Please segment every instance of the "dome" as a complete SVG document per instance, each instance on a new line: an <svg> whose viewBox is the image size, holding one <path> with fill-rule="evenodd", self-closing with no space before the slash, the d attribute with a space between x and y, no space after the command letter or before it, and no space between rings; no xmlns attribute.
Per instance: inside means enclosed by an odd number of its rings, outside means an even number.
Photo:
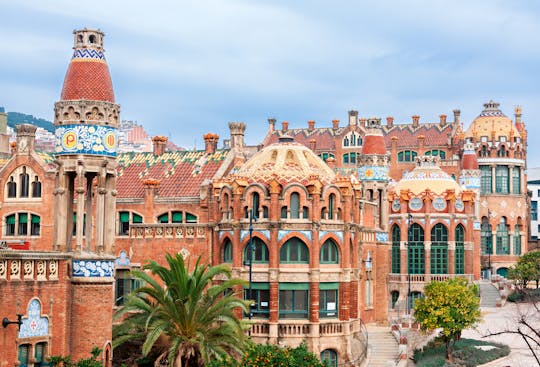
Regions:
<svg viewBox="0 0 540 367"><path fill-rule="evenodd" d="M409 190L411 191L413 195L417 195L429 189L432 192L438 195L442 194L447 190L454 190L456 194L466 189L461 186L449 175L445 172L437 165L438 159L437 157L425 156L417 159L418 164L412 171L407 173L400 181L395 184L393 188L396 193Z"/></svg>
<svg viewBox="0 0 540 367"><path fill-rule="evenodd" d="M282 185L295 182L303 184L307 184L313 176L318 176L319 180L325 185L334 181L336 175L332 169L326 165L322 159L315 155L313 151L303 145L294 142L292 138L286 139L281 138L279 142L266 147L249 159L236 173L237 176L245 177L250 183L256 182L265 183L269 183L275 179Z"/></svg>
<svg viewBox="0 0 540 367"><path fill-rule="evenodd" d="M473 138L476 140L483 136L487 137L489 141L494 135L497 141L501 135L509 139L513 136L520 136L517 128L511 119L506 116L499 108L500 104L493 101L484 104L484 109L476 119L472 123L465 133L465 138Z"/></svg>
<svg viewBox="0 0 540 367"><path fill-rule="evenodd" d="M75 41L74 52L64 79L64 82L61 94L61 100L82 100L105 101L114 103L114 93L111 79L107 63L105 59L103 47L103 41L104 33L98 30L83 29L74 31L75 37Z"/></svg>

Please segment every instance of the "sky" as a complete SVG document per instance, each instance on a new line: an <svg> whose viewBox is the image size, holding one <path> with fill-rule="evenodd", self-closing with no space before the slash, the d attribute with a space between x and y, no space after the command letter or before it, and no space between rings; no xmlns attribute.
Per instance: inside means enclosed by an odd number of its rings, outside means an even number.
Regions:
<svg viewBox="0 0 540 367"><path fill-rule="evenodd" d="M232 0L120 1L60 1L0 0L0 103L6 110L26 113L53 121L53 103L59 100L63 80L72 52L74 28L98 28L105 32L105 50L122 119L134 120L143 125L151 135L166 135L177 145L191 149L204 147L202 135L209 132L219 133L221 142L229 138L228 121L246 122L246 144L260 144L268 129L268 118L289 122L289 128L306 127L308 120L316 120L316 126L331 126L332 118L347 122L347 110L356 109L361 117L394 117L396 123L411 122L411 115L420 115L423 122L437 122L441 113L453 120L453 109L460 109L465 129L481 111L485 102L495 100L506 115L513 118L515 105L521 105L529 137L528 167L540 167L540 145L535 140L540 134L540 1L473 0L283 1Z"/></svg>

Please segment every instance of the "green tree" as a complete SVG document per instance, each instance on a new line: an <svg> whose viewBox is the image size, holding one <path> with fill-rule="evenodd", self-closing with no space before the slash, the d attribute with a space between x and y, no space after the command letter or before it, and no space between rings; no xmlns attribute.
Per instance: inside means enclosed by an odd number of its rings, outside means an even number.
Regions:
<svg viewBox="0 0 540 367"><path fill-rule="evenodd" d="M213 266L200 264L200 257L191 273L181 254L173 256L166 254L167 268L153 261L144 266L143 270L149 270L151 275L143 271L133 271L134 276L143 281L143 286L128 296L126 302L115 315L115 319L126 317L113 331L115 346L132 339L143 337L142 354L147 357L153 346L162 347L157 363L168 361L169 366L203 366L213 359L221 359L230 355L242 355L245 345L245 331L248 324L236 316L236 311L247 311L249 305L230 290L245 283L242 279L231 279L230 268L226 265ZM217 283L216 279L225 279Z"/></svg>
<svg viewBox="0 0 540 367"><path fill-rule="evenodd" d="M469 285L464 279L451 279L443 282L434 281L425 287L425 297L416 300L414 316L421 326L422 330L434 330L442 327L441 336L446 345L446 359L453 362L452 351L453 341L461 335L461 331L466 328L472 326L480 320L479 298L473 285Z"/></svg>
<svg viewBox="0 0 540 367"><path fill-rule="evenodd" d="M509 279L513 279L517 281L517 285L523 289L527 287L528 282L532 281L536 281L536 288L540 287L539 286L540 278L540 251L533 251L528 253L521 256L515 265L509 269Z"/></svg>
<svg viewBox="0 0 540 367"><path fill-rule="evenodd" d="M295 348L287 347L282 348L276 345L266 344L258 344L250 343L243 358L239 361L231 358L224 360L211 362L208 367L272 367L276 366L283 367L325 367L326 365L319 360L316 355L309 351L304 343Z"/></svg>
<svg viewBox="0 0 540 367"><path fill-rule="evenodd" d="M102 362L98 361L98 358L102 351L99 347L94 347L91 352L91 357L84 359L82 359L77 362L72 361L70 356L50 356L49 359L50 365L53 367L61 366L66 367L101 367L103 366Z"/></svg>

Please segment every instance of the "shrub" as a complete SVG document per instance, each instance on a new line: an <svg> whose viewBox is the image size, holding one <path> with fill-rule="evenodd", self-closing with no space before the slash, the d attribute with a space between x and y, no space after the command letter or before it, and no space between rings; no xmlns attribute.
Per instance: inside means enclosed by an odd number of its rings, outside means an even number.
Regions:
<svg viewBox="0 0 540 367"><path fill-rule="evenodd" d="M502 357L508 355L510 351L509 347L501 344L478 340L468 339L462 339L456 343L453 352L454 364L445 361L445 345L441 338L437 338L429 343L421 350L415 350L414 357L417 367L441 367L460 366L473 367L478 366ZM475 347L478 346L492 346L496 348L484 351Z"/></svg>

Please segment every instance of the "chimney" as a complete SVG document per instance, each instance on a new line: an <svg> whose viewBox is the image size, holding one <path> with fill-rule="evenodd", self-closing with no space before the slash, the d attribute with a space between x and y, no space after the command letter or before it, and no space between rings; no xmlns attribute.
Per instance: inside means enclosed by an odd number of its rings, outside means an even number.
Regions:
<svg viewBox="0 0 540 367"><path fill-rule="evenodd" d="M18 154L28 154L34 151L35 138L35 134L37 127L33 125L29 124L22 124L16 126L16 139L17 143L16 146Z"/></svg>
<svg viewBox="0 0 540 367"><path fill-rule="evenodd" d="M216 152L218 144L219 139L219 135L218 135L214 133L208 133L202 136L205 142L205 152L208 154L212 154Z"/></svg>
<svg viewBox="0 0 540 367"><path fill-rule="evenodd" d="M160 183L160 181L156 179L149 178L145 180L144 179L143 184L145 192L144 193L144 201L148 209L149 208L153 208L154 206L154 200L157 195L157 191L159 187Z"/></svg>
<svg viewBox="0 0 540 367"><path fill-rule="evenodd" d="M418 141L418 148L420 151L424 149L425 136L423 135L419 135L417 139Z"/></svg>
<svg viewBox="0 0 540 367"><path fill-rule="evenodd" d="M308 123L308 131L310 131L310 132L314 130L315 125L315 121L313 120L309 120Z"/></svg>
<svg viewBox="0 0 540 367"><path fill-rule="evenodd" d="M419 126L419 122L420 116L418 115L413 115L412 117L413 127L415 128Z"/></svg>
<svg viewBox="0 0 540 367"><path fill-rule="evenodd" d="M288 127L289 123L287 121L283 121L282 124L282 131L284 132L288 131Z"/></svg>
<svg viewBox="0 0 540 367"><path fill-rule="evenodd" d="M359 118L360 125L364 127L366 126L367 119L365 118L361 118L360 120Z"/></svg>
<svg viewBox="0 0 540 367"><path fill-rule="evenodd" d="M271 133L275 131L275 127L276 119L274 118L268 118L269 128L269 132Z"/></svg>
<svg viewBox="0 0 540 367"><path fill-rule="evenodd" d="M164 154L168 138L164 136L156 136L152 139L153 143L153 154L156 155L160 155Z"/></svg>
<svg viewBox="0 0 540 367"><path fill-rule="evenodd" d="M349 112L348 110L349 120L349 125L357 125L358 119L358 111L354 110L350 110Z"/></svg>
<svg viewBox="0 0 540 367"><path fill-rule="evenodd" d="M231 149L240 149L244 148L245 145L244 140L245 131L246 127L245 123L241 122L230 122L229 125L230 133L231 137L230 142Z"/></svg>
<svg viewBox="0 0 540 367"><path fill-rule="evenodd" d="M332 122L333 129L335 130L339 128L339 124L340 120L336 119L333 119Z"/></svg>
<svg viewBox="0 0 540 367"><path fill-rule="evenodd" d="M442 114L439 116L440 120L440 126L445 126L446 124L447 115L446 114Z"/></svg>
<svg viewBox="0 0 540 367"><path fill-rule="evenodd" d="M389 128L393 127L394 119L394 117L390 116L389 115L386 119L387 123L387 127L389 127Z"/></svg>
<svg viewBox="0 0 540 367"><path fill-rule="evenodd" d="M309 148L313 151L315 151L316 145L316 139L311 139L309 142Z"/></svg>
<svg viewBox="0 0 540 367"><path fill-rule="evenodd" d="M453 110L454 118L454 123L455 123L459 124L460 120L460 115L461 111L459 109L455 109Z"/></svg>

